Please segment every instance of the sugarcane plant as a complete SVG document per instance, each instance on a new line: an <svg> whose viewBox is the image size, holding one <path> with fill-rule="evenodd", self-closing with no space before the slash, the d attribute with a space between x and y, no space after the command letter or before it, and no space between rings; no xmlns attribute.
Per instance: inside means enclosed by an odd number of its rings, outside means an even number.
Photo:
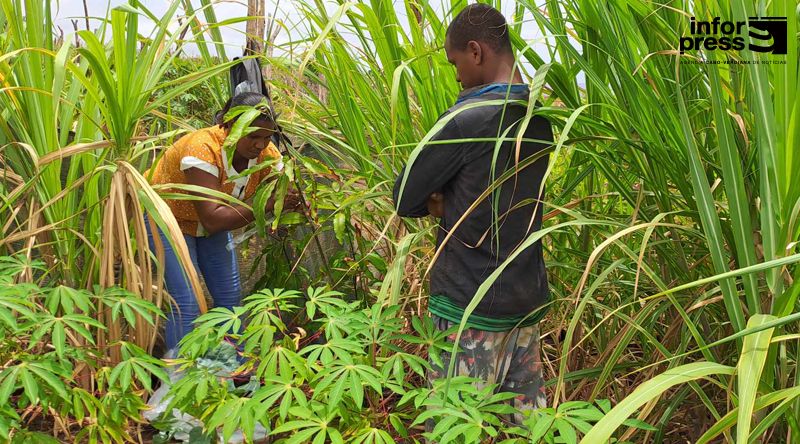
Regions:
<svg viewBox="0 0 800 444"><path fill-rule="evenodd" d="M72 35L57 44L52 37L51 2L2 1L3 53L0 69L3 77L1 146L4 169L2 217L3 238L0 247L7 254L21 253L44 260L48 268L38 275L26 274L28 280L63 283L78 288L121 286L158 306L167 300L160 279L156 279L147 242L144 213L168 235L184 265L191 263L171 211L143 175L158 149L176 135L143 135L142 118L163 108L171 99L211 77L226 72L233 62L225 62L171 81L161 82L183 42L178 38L189 23L170 31L179 3L174 1L147 40L139 34L139 15L155 16L137 1L114 8L96 31L77 31L78 47L74 46ZM97 341L104 347L125 337L146 350L152 350L156 329L142 321L123 333L101 311L99 321L111 329L97 332ZM197 291L200 287L194 268L187 266L187 272ZM118 347L108 348L112 361L120 358Z"/></svg>

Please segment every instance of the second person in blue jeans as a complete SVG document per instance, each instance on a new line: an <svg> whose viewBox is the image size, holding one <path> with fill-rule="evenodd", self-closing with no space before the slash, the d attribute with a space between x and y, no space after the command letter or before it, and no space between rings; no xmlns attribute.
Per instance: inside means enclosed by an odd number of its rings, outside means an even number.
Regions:
<svg viewBox="0 0 800 444"><path fill-rule="evenodd" d="M225 193L243 201L253 196L258 185L269 176L270 168L282 168L280 153L270 141L277 125L267 110L250 125L258 130L244 136L237 142L233 158L229 161L222 147L235 120L225 121L224 116L231 108L243 106L260 106L267 102L262 94L248 92L234 96L218 114L217 125L195 131L184 136L172 145L152 168L150 184L187 184ZM232 308L241 302L241 287L236 249L228 246L233 242L232 230L248 225L254 220L253 212L242 206L219 202L215 197L201 200L170 199L166 201L180 226L195 268L204 280L216 307ZM163 232L158 229L165 252L165 282L167 290L174 301L167 318L165 338L167 350L173 350L182 338L192 330L194 320L199 316L199 307L190 283ZM238 178L242 172L270 159L275 161L272 166ZM285 208L292 210L300 207L296 193L290 193L285 202ZM154 239L148 223L150 249L155 251ZM275 203L270 200L267 205L268 212Z"/></svg>

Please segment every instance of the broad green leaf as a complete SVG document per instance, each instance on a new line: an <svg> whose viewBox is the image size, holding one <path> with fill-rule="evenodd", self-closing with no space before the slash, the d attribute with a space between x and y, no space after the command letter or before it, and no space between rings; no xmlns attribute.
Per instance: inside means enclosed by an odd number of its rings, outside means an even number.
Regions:
<svg viewBox="0 0 800 444"><path fill-rule="evenodd" d="M555 426L559 433L559 436L563 439L566 444L572 444L577 443L577 435L572 425L567 421L561 418L556 418L555 422Z"/></svg>

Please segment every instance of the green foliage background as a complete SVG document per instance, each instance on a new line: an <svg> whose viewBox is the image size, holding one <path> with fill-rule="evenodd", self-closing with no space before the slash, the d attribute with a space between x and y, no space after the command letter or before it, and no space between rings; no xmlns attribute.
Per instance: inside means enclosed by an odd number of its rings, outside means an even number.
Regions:
<svg viewBox="0 0 800 444"><path fill-rule="evenodd" d="M500 399L470 388L463 380L451 379L441 397L461 396L462 404L424 412L422 404L436 397L420 383L428 347L439 343L424 324L427 270L435 257L432 220L399 220L389 194L396 175L455 97L459 87L441 49L446 23L465 3L457 0L435 8L426 2L363 2L295 2L303 18L302 36L261 61L270 67L281 123L294 142L285 156L286 167L248 206L298 187L311 204L310 217L260 214L256 228L261 238L283 229L285 261L262 282L283 290L258 290L247 306L232 313L210 310L183 348L186 367L199 372L198 359L242 316L250 317L250 336L227 338L255 344L247 353L276 365L261 372L277 377L295 375L286 408L262 408L284 382L262 385L260 394L232 391L208 374L185 384L207 382L209 397L176 396L176 402L214 425L249 428L258 419L288 442L381 442L419 436L410 426L428 414L455 419L439 436L459 442L578 441L668 442L676 436L696 442L794 442L800 433L798 309L800 204L797 147L799 137L797 3L781 0L771 2L547 0L542 4L516 0L510 35L540 107L529 106L529 115L543 115L556 127L543 228L527 240L543 239L554 298L542 330L551 406L531 418L527 432L499 425ZM113 11L98 33L81 32L82 47L51 39L50 2L0 0L0 158L4 172L0 181L0 252L8 264L0 304L3 324L0 387L4 428L25 441L32 417L47 418L63 438L82 425L88 440L124 441L148 388L141 366L154 345L158 315L148 307L165 306L165 297L144 238L143 211L168 233L180 251L182 242L163 200L171 191L148 185L142 174L160 150L183 131L204 124L224 99L228 56L221 49L220 27L210 1L174 2L165 17L156 17L137 1ZM788 17L789 51L780 64L698 64L723 55L706 51L681 55L675 50L691 16L743 19L754 15ZM108 307L100 295L115 288L137 297L139 310ZM200 58L189 61L178 57L182 30L198 42ZM127 400L111 416L98 413L109 393ZM304 257L323 258L318 272L291 273ZM309 344L312 330L296 330L309 322L329 341L323 348ZM152 36L138 36L140 13L157 21ZM522 39L522 27L538 27L544 47ZM771 62L773 56L742 51L726 57ZM278 323L267 315L282 305L291 316ZM66 292L76 303L52 307L50 300ZM180 7L189 16L177 30L169 27ZM409 359L386 367L396 350L399 346ZM317 242L326 232L337 240L335 249ZM268 264L278 250L269 246L261 255ZM373 348L380 333L394 338ZM399 7L413 20L403 27ZM298 290L278 303L275 294ZM78 369L86 354L98 357Z"/></svg>

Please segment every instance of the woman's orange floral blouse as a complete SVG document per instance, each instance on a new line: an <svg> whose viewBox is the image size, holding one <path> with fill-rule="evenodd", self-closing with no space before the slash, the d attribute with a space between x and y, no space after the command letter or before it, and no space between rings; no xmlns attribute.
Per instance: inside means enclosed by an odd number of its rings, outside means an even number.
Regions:
<svg viewBox="0 0 800 444"><path fill-rule="evenodd" d="M259 183L269 175L270 168L264 168L247 176L229 181L228 178L239 174L228 162L222 148L228 132L220 126L213 126L192 132L182 137L169 147L153 169L150 184L187 183L185 171L190 168L198 168L218 178L221 191L241 200L246 200L254 194ZM183 233L193 236L199 237L207 234L199 220L193 201L185 200L167 199L166 201L176 218ZM257 159L251 159L247 165L248 169L270 158L280 159L281 155L272 142L261 152ZM276 168L283 168L279 159Z"/></svg>

